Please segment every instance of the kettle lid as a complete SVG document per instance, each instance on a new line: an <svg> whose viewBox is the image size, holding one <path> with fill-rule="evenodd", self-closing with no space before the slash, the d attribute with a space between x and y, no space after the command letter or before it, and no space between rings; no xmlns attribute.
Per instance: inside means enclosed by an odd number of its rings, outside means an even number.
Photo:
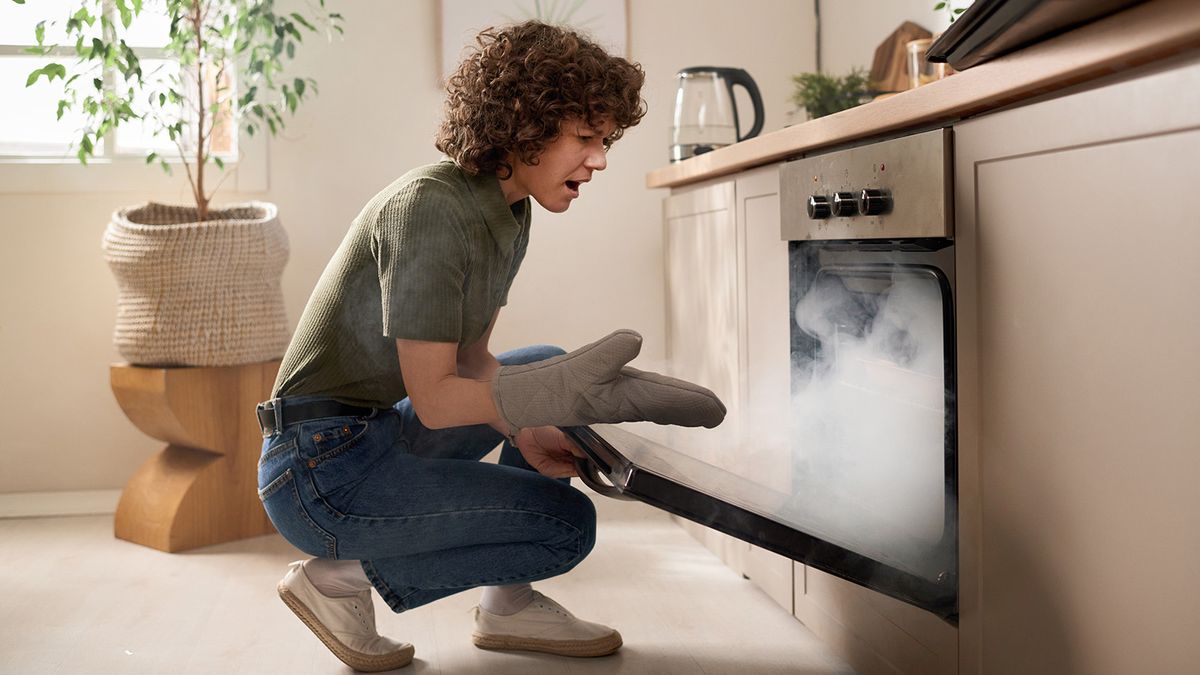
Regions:
<svg viewBox="0 0 1200 675"><path fill-rule="evenodd" d="M683 69L677 72L677 77L682 77L695 74L706 73L716 73L724 70L728 70L728 68L717 67L713 66L696 66Z"/></svg>

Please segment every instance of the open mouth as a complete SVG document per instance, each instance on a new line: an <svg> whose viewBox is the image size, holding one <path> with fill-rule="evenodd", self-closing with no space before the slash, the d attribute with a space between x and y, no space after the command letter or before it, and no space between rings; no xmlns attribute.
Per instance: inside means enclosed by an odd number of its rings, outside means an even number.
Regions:
<svg viewBox="0 0 1200 675"><path fill-rule="evenodd" d="M565 184L569 191L578 196L581 183L578 181L567 180Z"/></svg>

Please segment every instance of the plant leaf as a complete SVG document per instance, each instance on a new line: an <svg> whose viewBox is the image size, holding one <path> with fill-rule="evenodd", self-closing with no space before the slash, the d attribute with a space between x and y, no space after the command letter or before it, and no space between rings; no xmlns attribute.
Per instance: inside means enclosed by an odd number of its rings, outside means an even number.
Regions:
<svg viewBox="0 0 1200 675"><path fill-rule="evenodd" d="M316 28L299 13L294 12L290 14L291 18L309 30L315 32Z"/></svg>
<svg viewBox="0 0 1200 675"><path fill-rule="evenodd" d="M128 29L132 21L132 13L125 0L115 0L115 4L121 17L121 22L124 28Z"/></svg>

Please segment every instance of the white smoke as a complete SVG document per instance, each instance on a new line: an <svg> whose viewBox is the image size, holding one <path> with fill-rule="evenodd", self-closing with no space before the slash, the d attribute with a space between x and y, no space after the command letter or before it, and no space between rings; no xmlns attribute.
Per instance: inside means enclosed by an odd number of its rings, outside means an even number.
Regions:
<svg viewBox="0 0 1200 675"><path fill-rule="evenodd" d="M807 524L813 533L854 551L920 573L929 573L922 558L942 536L945 510L944 488L945 394L941 289L934 278L901 273L890 279L825 278L797 303L793 316L798 328L821 341L815 360L797 362L792 380L797 384L791 404L793 500L786 515Z"/></svg>

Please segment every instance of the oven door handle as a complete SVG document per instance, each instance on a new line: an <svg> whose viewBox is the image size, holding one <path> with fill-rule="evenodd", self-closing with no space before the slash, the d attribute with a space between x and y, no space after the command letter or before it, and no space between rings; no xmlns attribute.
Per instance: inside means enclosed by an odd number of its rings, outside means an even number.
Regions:
<svg viewBox="0 0 1200 675"><path fill-rule="evenodd" d="M589 458L575 457L575 464L578 476L585 485L601 495L615 499L633 501L639 501L636 497L626 494L617 487L606 482L601 478L598 465Z"/></svg>

